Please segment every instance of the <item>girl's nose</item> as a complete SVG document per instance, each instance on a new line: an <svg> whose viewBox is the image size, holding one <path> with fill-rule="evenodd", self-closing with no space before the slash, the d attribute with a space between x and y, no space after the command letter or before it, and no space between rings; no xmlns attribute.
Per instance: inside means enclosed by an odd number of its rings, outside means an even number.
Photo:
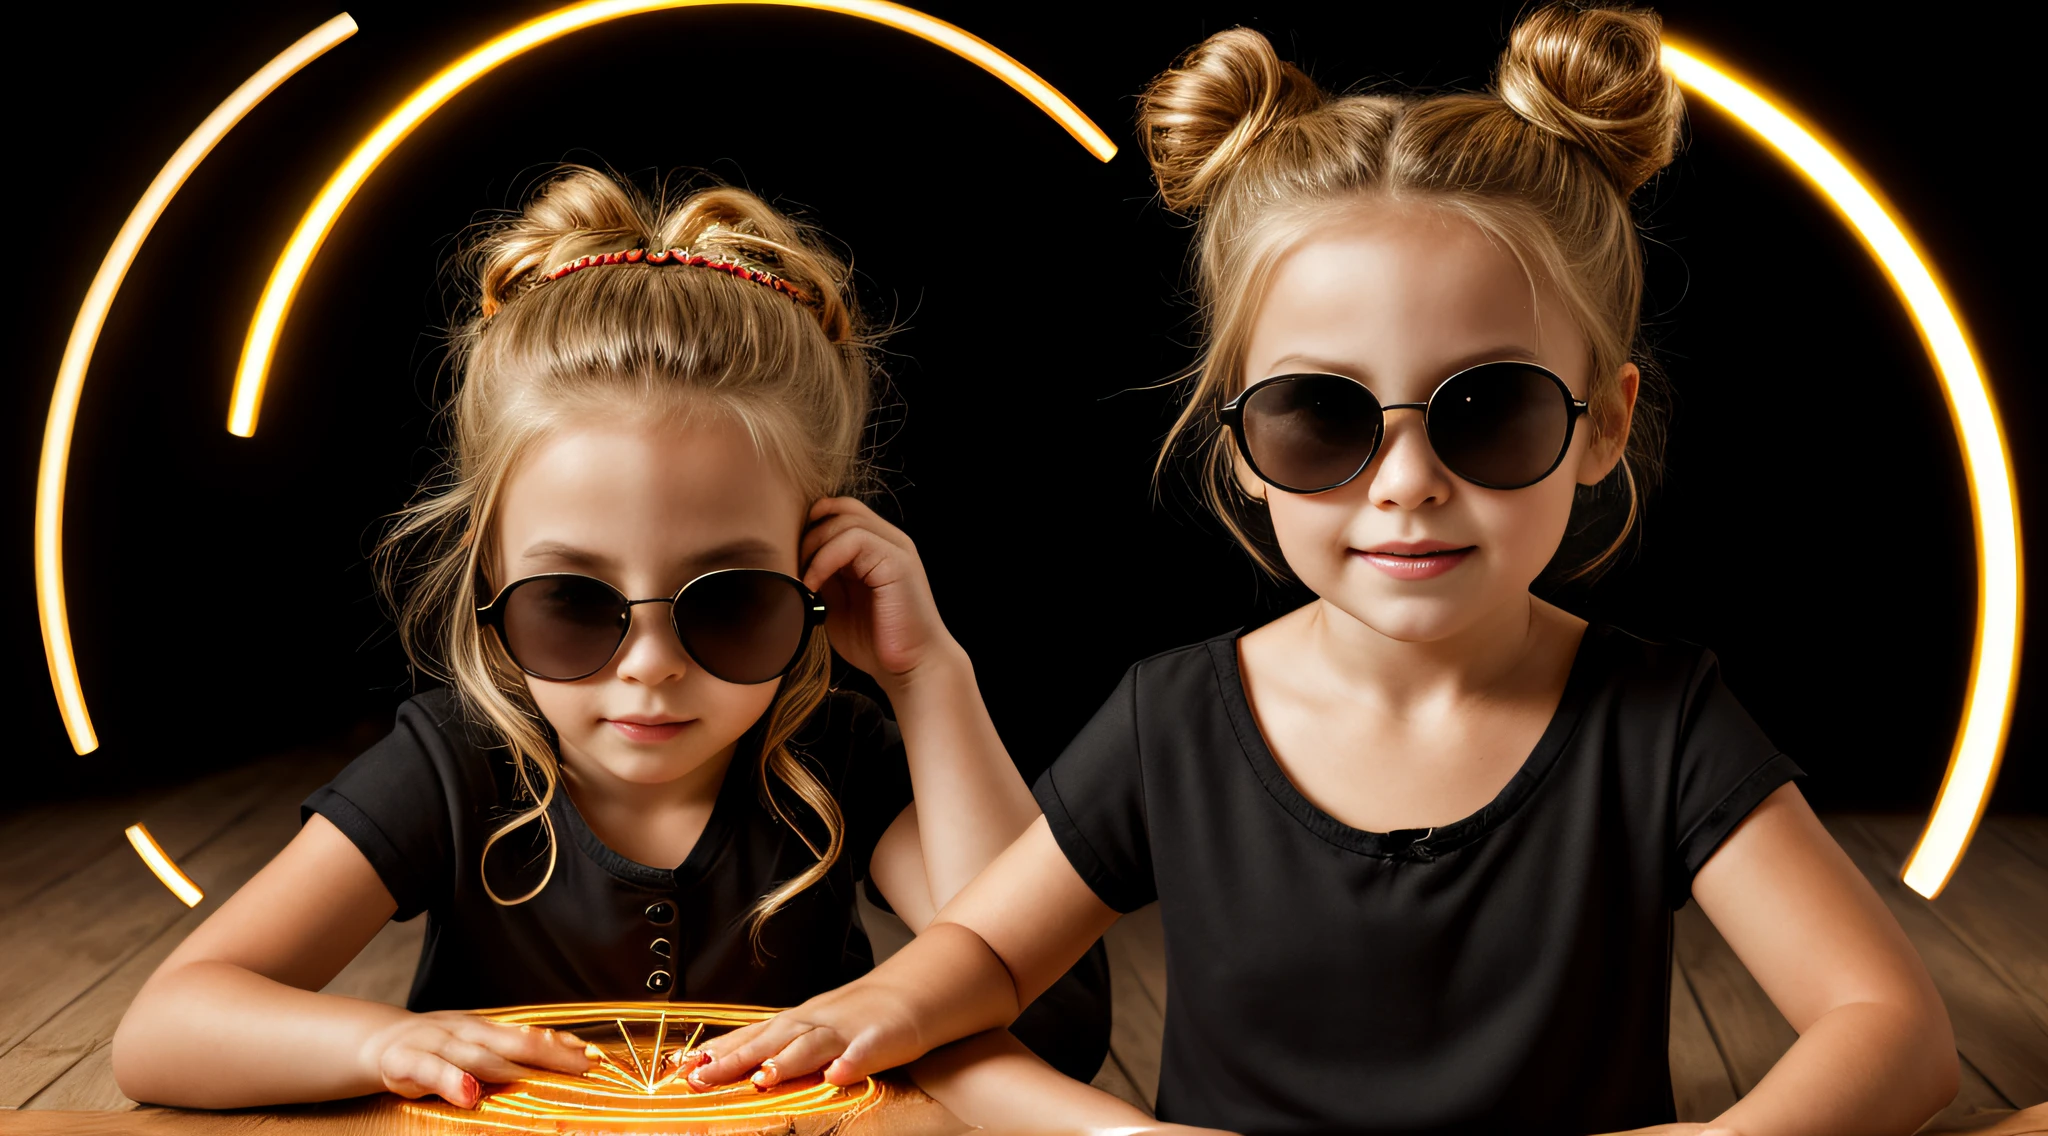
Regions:
<svg viewBox="0 0 2048 1136"><path fill-rule="evenodd" d="M1401 409L1388 413L1381 447L1368 476L1371 498L1375 504L1408 509L1446 502L1451 490L1451 476L1437 457L1427 438L1425 418L1420 410Z"/></svg>
<svg viewBox="0 0 2048 1136"><path fill-rule="evenodd" d="M652 686L679 679L687 673L692 665L674 630L670 605L666 602L634 604L626 640L619 649L617 673L622 680Z"/></svg>

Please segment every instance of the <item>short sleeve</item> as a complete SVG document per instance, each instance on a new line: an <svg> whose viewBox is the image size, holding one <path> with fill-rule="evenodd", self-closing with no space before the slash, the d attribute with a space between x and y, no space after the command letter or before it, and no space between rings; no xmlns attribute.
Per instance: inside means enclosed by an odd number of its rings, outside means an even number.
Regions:
<svg viewBox="0 0 2048 1136"><path fill-rule="evenodd" d="M362 851L398 904L393 920L404 921L451 898L455 839L448 787L457 759L444 716L416 698L401 706L391 733L351 762L328 784L314 791L300 805L302 826L315 812L327 818Z"/></svg>
<svg viewBox="0 0 2048 1136"><path fill-rule="evenodd" d="M1111 909L1127 913L1157 899L1147 828L1139 733L1140 665L1128 671L1114 693L1034 785L1033 793L1061 850L1084 881Z"/></svg>
<svg viewBox="0 0 2048 1136"><path fill-rule="evenodd" d="M900 730L873 700L855 692L834 693L805 733L832 739L831 746L846 745L846 759L836 790L845 825L845 855L856 880L864 880L875 848L886 829L913 801L912 787Z"/></svg>
<svg viewBox="0 0 2048 1136"><path fill-rule="evenodd" d="M1804 775L1802 770L1773 744L1724 683L1717 658L1704 650L1692 675L1680 724L1674 790L1676 844L1672 855L1673 906L1681 906L1690 894L1692 878L1748 814L1777 788Z"/></svg>

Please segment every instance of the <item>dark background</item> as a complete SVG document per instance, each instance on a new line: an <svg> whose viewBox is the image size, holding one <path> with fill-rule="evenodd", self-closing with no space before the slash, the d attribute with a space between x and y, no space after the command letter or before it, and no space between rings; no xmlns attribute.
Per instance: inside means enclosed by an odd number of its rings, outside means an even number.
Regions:
<svg viewBox="0 0 2048 1136"><path fill-rule="evenodd" d="M854 250L869 310L898 327L887 364L898 400L882 428L892 514L918 539L947 620L974 656L996 720L1027 773L1046 764L1134 660L1288 607L1179 491L1155 500L1147 477L1174 395L1146 389L1190 361L1185 225L1157 208L1131 134L1132 98L1148 78L1211 30L1249 22L1329 86L1447 87L1485 83L1517 5L1265 3L924 5L1002 47L1070 95L1126 148L1105 166L999 82L934 47L853 19L792 10L700 10L631 17L538 49L471 87L398 148L345 213L296 302L253 442L222 429L233 368L256 296L300 211L357 139L416 84L465 49L555 3L352 4L363 31L290 81L230 134L181 192L131 271L94 358L73 451L65 536L80 671L104 748L73 756L49 691L34 611L30 535L36 461L53 375L78 302L124 214L174 147L235 84L338 6L270 1L113 14L81 4L46 12L43 32L13 42L11 320L0 605L15 743L0 809L174 781L264 752L363 736L409 689L363 560L377 526L429 467L454 241L479 211L513 205L530 177L565 158L635 173L699 166L801 210ZM1926 808L1950 755L1973 629L1975 557L1958 448L1929 363L1890 288L1848 232L1800 181L1712 108L1695 104L1680 161L1639 198L1652 237L1649 323L1676 392L1667 489L1653 503L1639 557L1568 607L1717 648L1736 692L1813 777L1807 791L1821 807ZM1765 82L1873 173L1946 277L1996 386L2032 532L2048 532L2035 369L2023 350L2022 305L2037 300L2032 196L2012 174L2034 66L2021 37L1986 34L1983 21L1871 20L1867 7L1683 1L1661 5L1669 29ZM2023 679L1996 808L2048 808L2039 667Z"/></svg>

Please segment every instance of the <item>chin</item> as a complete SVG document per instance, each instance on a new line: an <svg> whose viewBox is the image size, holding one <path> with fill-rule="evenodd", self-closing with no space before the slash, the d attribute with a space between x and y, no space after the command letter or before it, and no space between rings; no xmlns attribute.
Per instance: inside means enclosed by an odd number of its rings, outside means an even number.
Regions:
<svg viewBox="0 0 2048 1136"><path fill-rule="evenodd" d="M1365 589L1343 589L1324 594L1326 602L1375 632L1399 642L1424 643L1450 638L1472 625L1481 614L1483 605L1462 592L1433 595L1388 595L1376 588L1373 594L1361 594Z"/></svg>

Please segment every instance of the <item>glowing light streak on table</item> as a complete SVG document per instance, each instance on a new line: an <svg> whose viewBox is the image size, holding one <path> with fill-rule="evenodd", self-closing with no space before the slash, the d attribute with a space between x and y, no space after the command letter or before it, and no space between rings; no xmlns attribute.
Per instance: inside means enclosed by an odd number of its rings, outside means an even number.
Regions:
<svg viewBox="0 0 2048 1136"><path fill-rule="evenodd" d="M701 1092L673 1074L657 1078L665 1057L677 1057L695 1047L707 1027L722 1030L763 1021L779 1011L767 1008L696 1003L622 1002L516 1007L479 1011L483 1016L503 1023L571 1030L606 1053L602 1062L585 1075L542 1073L488 1093L474 1111L426 1100L408 1103L406 1112L457 1129L483 1128L521 1132L552 1132L562 1128L628 1132L701 1131L704 1126L724 1126L735 1132L766 1122L788 1123L798 1118L832 1116L850 1120L881 1100L880 1088L872 1078L840 1088L812 1074L762 1091L747 1080ZM695 1027L688 1040L666 1055L661 1050L671 1027ZM644 1059L628 1025L652 1026L652 1042ZM615 1026L623 1041L612 1041L606 1032Z"/></svg>

